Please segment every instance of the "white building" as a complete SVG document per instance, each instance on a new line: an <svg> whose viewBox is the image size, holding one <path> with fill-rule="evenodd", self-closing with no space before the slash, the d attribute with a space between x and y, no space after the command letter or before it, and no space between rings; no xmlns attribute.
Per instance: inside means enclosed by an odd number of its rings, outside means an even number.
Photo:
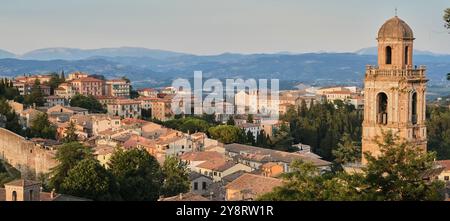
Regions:
<svg viewBox="0 0 450 221"><path fill-rule="evenodd" d="M108 114L109 114L123 118L140 118L141 116L141 102L139 101L128 99L121 99L109 104L107 104L107 108Z"/></svg>
<svg viewBox="0 0 450 221"><path fill-rule="evenodd" d="M126 80L120 79L113 79L111 80L107 80L105 84L106 88L106 95L109 96L125 98L129 98L130 94L130 82L129 84Z"/></svg>
<svg viewBox="0 0 450 221"><path fill-rule="evenodd" d="M261 130L261 126L259 124L249 123L245 123L238 126L238 127L242 129L247 133L250 131L254 137L254 138L256 142L257 137Z"/></svg>

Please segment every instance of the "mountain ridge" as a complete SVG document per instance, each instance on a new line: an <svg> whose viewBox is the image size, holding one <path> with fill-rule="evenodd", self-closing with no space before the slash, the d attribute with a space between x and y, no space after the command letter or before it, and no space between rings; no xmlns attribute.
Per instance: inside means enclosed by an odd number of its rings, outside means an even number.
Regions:
<svg viewBox="0 0 450 221"><path fill-rule="evenodd" d="M377 47L371 47L363 48L353 52L330 52L326 51L308 52L295 52L285 51L269 53L238 53L226 52L218 54L208 55L198 55L190 53L177 52L173 51L157 49L152 49L141 47L129 47L125 46L123 47L97 48L98 49L86 49L63 47L59 47L43 48L30 51L20 55L15 54L5 50L0 49L0 58L14 58L26 60L77 60L88 59L98 57L107 57L111 58L116 57L147 57L155 59L167 59L182 56L197 56L210 57L226 55L229 57L234 56L269 55L295 55L315 53L322 54L329 53L327 54L344 53L353 53L361 55L377 55ZM422 50L414 50L414 54L417 55L445 56L450 54L445 54Z"/></svg>

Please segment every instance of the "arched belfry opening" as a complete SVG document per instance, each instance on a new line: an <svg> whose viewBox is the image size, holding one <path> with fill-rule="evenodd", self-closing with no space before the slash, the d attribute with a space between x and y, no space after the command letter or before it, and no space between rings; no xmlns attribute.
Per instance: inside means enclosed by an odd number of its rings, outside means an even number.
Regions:
<svg viewBox="0 0 450 221"><path fill-rule="evenodd" d="M408 61L409 57L408 56L409 52L408 54L409 48L407 45L405 48L405 53L404 51L405 55L404 53L405 61L404 59L405 65L408 65Z"/></svg>
<svg viewBox="0 0 450 221"><path fill-rule="evenodd" d="M412 99L411 102L411 120L412 124L417 124L417 94L416 92L413 92L411 99Z"/></svg>
<svg viewBox="0 0 450 221"><path fill-rule="evenodd" d="M392 48L389 46L387 46L386 49L386 62L384 63L388 64L392 64Z"/></svg>
<svg viewBox="0 0 450 221"><path fill-rule="evenodd" d="M386 94L382 92L377 95L377 123L379 124L383 124L383 125L387 124L388 120L387 106L388 104L388 98Z"/></svg>

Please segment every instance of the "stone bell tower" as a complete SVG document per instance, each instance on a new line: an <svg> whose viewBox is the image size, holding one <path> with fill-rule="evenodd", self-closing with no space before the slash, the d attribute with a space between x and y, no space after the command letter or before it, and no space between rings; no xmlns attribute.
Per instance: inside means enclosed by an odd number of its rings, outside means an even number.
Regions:
<svg viewBox="0 0 450 221"><path fill-rule="evenodd" d="M375 156L380 153L378 145L376 143L376 138L382 138L382 131L391 131L399 136L399 137L414 143L426 151L427 141L425 118L426 98L425 96L427 79L426 79L424 66L413 66L413 44L414 38L412 29L401 19L395 16L384 23L378 33L378 66L367 66L366 70L364 86L364 115L362 139L362 152L369 152ZM366 163L363 155L362 164Z"/></svg>

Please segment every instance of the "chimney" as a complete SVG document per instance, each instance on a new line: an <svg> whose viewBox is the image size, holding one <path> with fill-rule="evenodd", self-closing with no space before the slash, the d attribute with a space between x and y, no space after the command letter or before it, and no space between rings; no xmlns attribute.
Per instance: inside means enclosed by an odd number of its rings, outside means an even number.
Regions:
<svg viewBox="0 0 450 221"><path fill-rule="evenodd" d="M179 195L179 199L182 200L183 200L183 193L180 193Z"/></svg>

